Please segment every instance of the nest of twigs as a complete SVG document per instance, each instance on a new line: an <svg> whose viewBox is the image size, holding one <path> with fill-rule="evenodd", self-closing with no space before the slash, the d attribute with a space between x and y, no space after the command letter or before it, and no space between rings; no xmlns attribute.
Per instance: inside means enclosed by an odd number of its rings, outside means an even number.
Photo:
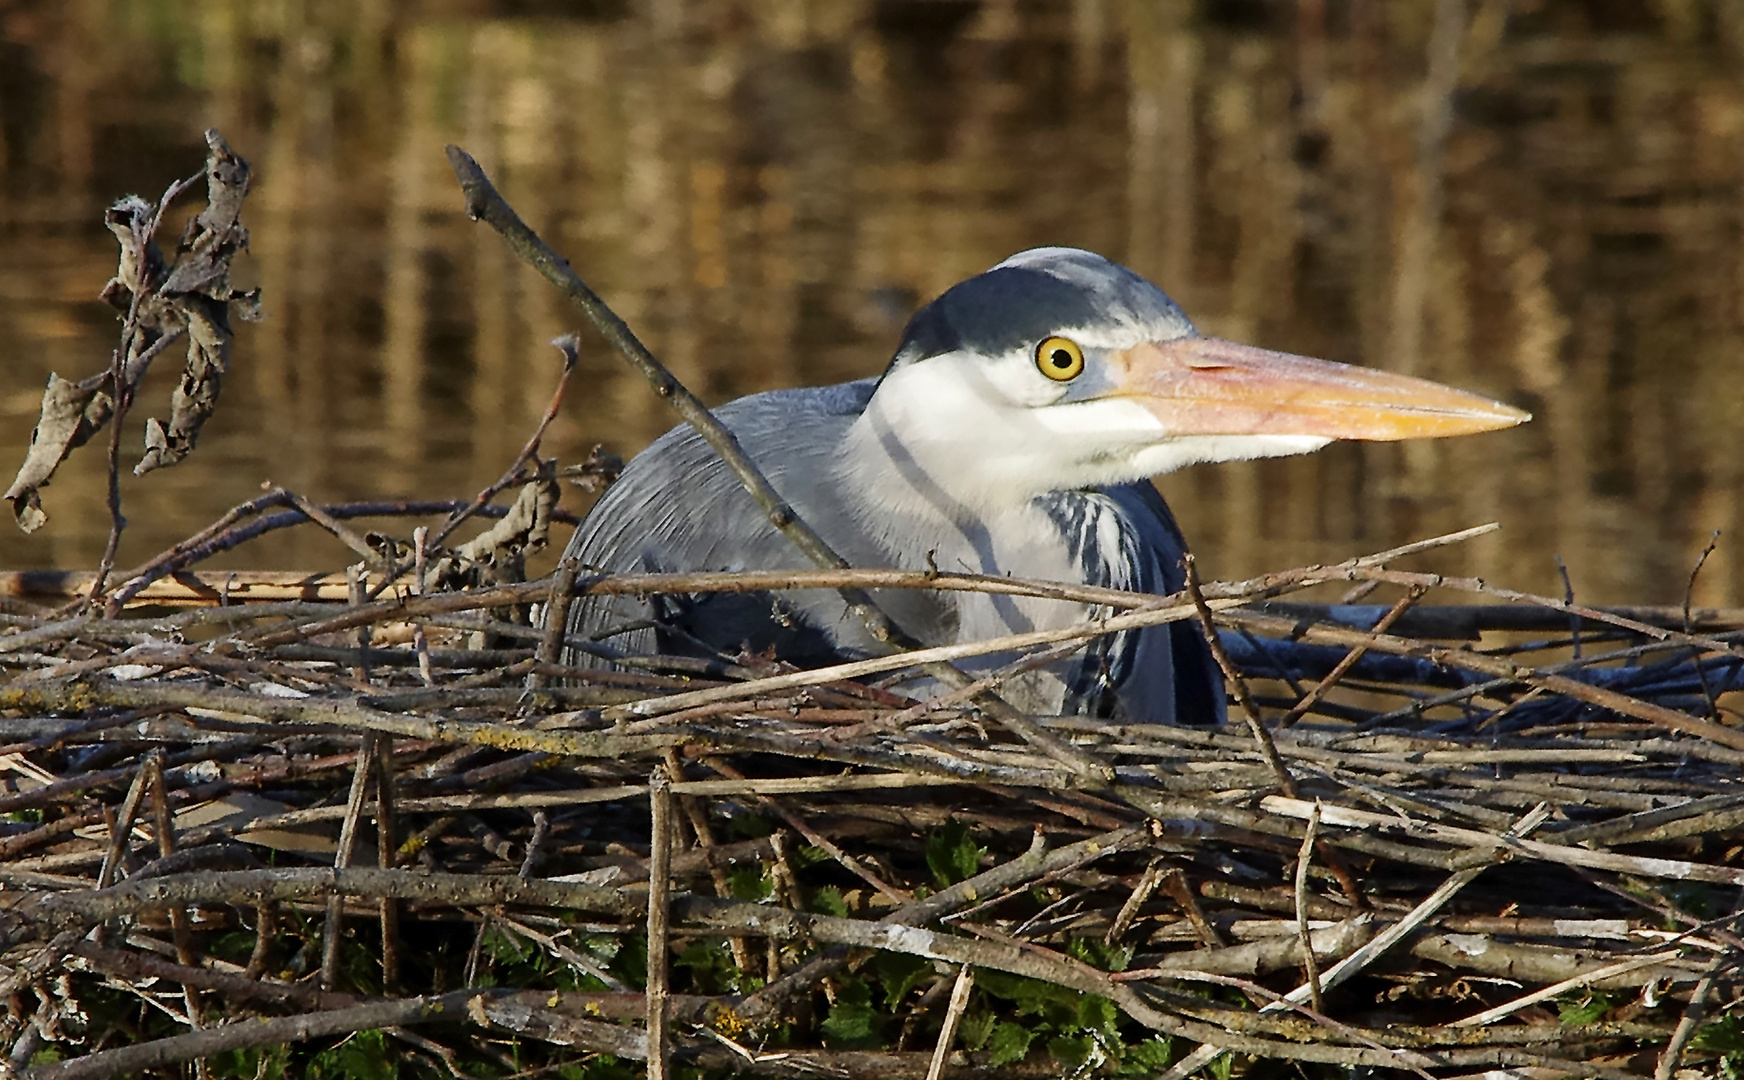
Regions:
<svg viewBox="0 0 1744 1080"><path fill-rule="evenodd" d="M0 627L0 928L9 1068L28 1077L172 1075L194 1060L207 1076L623 1076L634 1072L827 1076L1342 1076L1389 1070L1431 1077L1707 1077L1744 1067L1744 1034L1733 1017L1744 843L1744 730L1723 706L1743 664L1728 612L1595 609L1387 567L1413 548L1164 597L953 575L861 571L601 577L569 565L541 581L516 580L552 518L557 469L537 458L538 435L501 483L466 503L334 508L276 491L126 574L13 576ZM616 672L563 667L562 610L578 591L681 592L826 586L1068 592L1108 615L1045 640L987 642L987 652L1055 648L1136 623L1197 619L1218 644L1237 695L1225 728L1175 728L991 713L962 690L920 702L889 689L915 654L808 672L757 656L630 658ZM333 530L365 560L331 579L196 574L193 564L270 529L305 522ZM1284 606L1279 596L1325 582L1392 589L1391 606ZM408 540L352 533L347 518L446 514ZM111 378L131 391L127 343L151 304L134 299ZM456 524L481 511L500 523L469 545L441 546ZM14 505L41 514L35 483Z"/></svg>

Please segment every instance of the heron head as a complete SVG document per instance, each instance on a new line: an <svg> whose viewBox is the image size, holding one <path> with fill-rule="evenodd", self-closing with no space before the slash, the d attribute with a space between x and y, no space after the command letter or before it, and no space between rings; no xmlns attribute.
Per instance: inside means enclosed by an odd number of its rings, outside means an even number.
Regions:
<svg viewBox="0 0 1744 1080"><path fill-rule="evenodd" d="M954 460L971 481L1020 494L1134 481L1198 462L1241 460L1308 452L1335 440L1395 440L1464 434L1509 427L1530 419L1523 411L1426 380L1247 346L1202 335L1162 291L1132 271L1090 252L1062 247L1025 251L952 288L915 314L866 414L919 460Z"/></svg>

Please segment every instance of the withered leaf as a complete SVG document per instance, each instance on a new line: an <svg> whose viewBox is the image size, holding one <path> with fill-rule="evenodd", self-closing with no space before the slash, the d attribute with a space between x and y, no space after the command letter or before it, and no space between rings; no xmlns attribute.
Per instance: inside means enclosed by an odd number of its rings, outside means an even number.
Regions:
<svg viewBox="0 0 1744 1080"><path fill-rule="evenodd" d="M113 396L104 389L109 375L105 372L77 382L52 374L43 396L40 415L24 462L4 496L12 504L17 524L26 533L33 532L47 521L47 516L41 507L39 491L48 484L57 468L71 450L85 443L104 425L112 413L114 404Z"/></svg>
<svg viewBox="0 0 1744 1080"><path fill-rule="evenodd" d="M188 346L185 366L172 397L171 419L167 427L154 418L147 421L146 452L134 470L135 475L142 475L154 469L177 463L193 450L203 424L215 409L223 375L227 370L229 345L232 337L224 305L202 297L185 297L180 308L187 318Z"/></svg>
<svg viewBox="0 0 1744 1080"><path fill-rule="evenodd" d="M177 249L177 259L156 295L166 301L159 323L176 323L187 330L188 346L183 373L173 394L171 414L167 425L154 418L148 421L145 453L133 471L137 476L182 461L194 448L203 425L214 411L228 365L233 332L230 320L232 303L242 319L258 318L258 292L233 290L229 281L230 265L236 254L247 247L247 232L238 219L251 176L247 162L230 149L216 130L208 130L208 205L187 227Z"/></svg>
<svg viewBox="0 0 1744 1080"><path fill-rule="evenodd" d="M433 577L439 590L512 583L525 580L525 556L547 544L552 513L561 496L554 460L539 462L538 479L524 485L507 514L487 531L454 549L452 555L433 562Z"/></svg>
<svg viewBox="0 0 1744 1080"><path fill-rule="evenodd" d="M215 408L232 341L231 317L252 320L260 318L258 290L236 291L229 282L231 260L247 246L248 236L239 219L250 178L249 165L229 148L215 129L206 131L208 205L187 227L169 266L154 239L165 209L198 181L198 175L170 186L157 207L136 196L123 197L106 211L103 224L117 237L120 248L117 270L101 292L102 299L127 315L118 374L106 372L76 383L53 377L44 397L42 413L29 453L7 494L19 526L29 533L47 522L39 494L69 451L85 442L113 417L117 397L127 401L153 360L184 333L188 339L185 366L173 395L168 423L152 418L146 422L145 453L135 471L137 475L180 461L193 449L202 425Z"/></svg>

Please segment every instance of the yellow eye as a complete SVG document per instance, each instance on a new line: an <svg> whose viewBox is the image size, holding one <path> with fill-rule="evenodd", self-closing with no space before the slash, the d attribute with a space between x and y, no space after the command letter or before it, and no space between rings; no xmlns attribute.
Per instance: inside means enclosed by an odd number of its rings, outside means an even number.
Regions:
<svg viewBox="0 0 1744 1080"><path fill-rule="evenodd" d="M1039 344L1036 351L1036 363L1039 370L1050 379L1063 382L1076 378L1084 370L1084 359L1082 351L1078 344L1064 337L1054 336L1046 339Z"/></svg>

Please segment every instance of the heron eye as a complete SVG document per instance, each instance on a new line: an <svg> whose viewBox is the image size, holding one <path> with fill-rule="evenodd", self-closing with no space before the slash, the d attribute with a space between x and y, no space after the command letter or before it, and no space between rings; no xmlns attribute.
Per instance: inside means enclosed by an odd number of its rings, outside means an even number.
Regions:
<svg viewBox="0 0 1744 1080"><path fill-rule="evenodd" d="M1084 370L1084 359L1082 351L1078 344L1064 337L1054 336L1046 339L1039 344L1036 351L1037 368L1050 379L1063 382L1076 378Z"/></svg>

